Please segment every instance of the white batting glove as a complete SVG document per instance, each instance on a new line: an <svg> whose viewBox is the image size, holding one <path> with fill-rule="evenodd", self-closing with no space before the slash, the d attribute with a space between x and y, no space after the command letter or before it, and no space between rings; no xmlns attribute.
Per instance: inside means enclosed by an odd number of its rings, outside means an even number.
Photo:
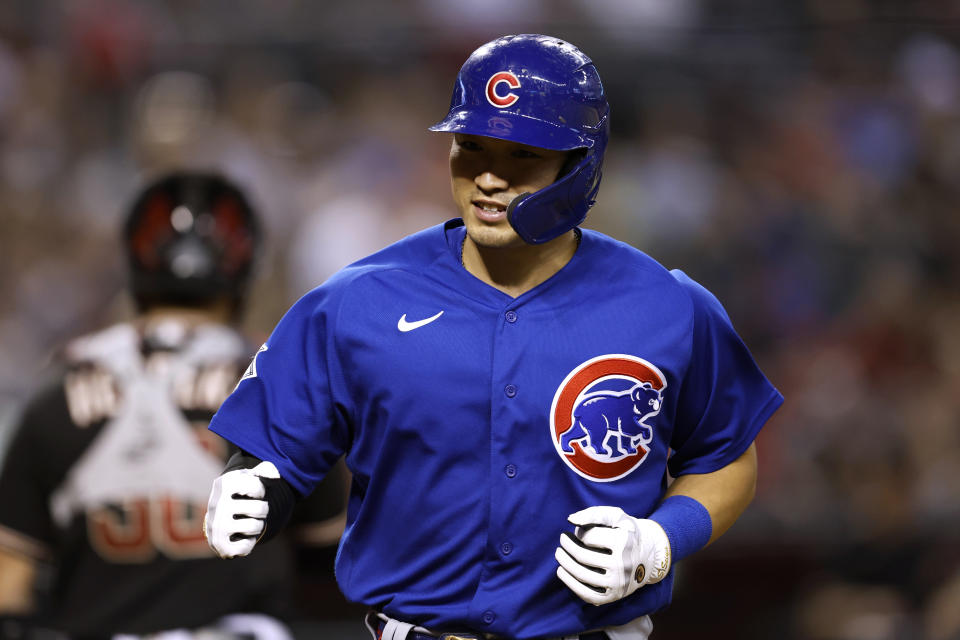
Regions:
<svg viewBox="0 0 960 640"><path fill-rule="evenodd" d="M262 499L266 492L261 478L281 478L277 468L270 462L265 461L250 469L236 469L225 473L214 480L204 521L204 533L211 548L222 558L230 558L248 555L263 534L268 510L268 502Z"/></svg>
<svg viewBox="0 0 960 640"><path fill-rule="evenodd" d="M555 556L558 563L557 576L579 597L586 602L597 606L610 603L630 595L642 586L659 582L668 574L671 564L671 552L668 538L661 526L653 520L632 518L619 507L595 506L571 514L567 519L576 526L574 537L567 533L562 534Z"/></svg>

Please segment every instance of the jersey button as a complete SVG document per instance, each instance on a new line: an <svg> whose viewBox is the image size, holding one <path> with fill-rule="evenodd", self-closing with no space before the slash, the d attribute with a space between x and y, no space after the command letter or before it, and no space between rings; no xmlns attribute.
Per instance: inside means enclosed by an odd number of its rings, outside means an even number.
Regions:
<svg viewBox="0 0 960 640"><path fill-rule="evenodd" d="M484 624L490 625L495 621L496 617L495 612L488 610L482 613L481 619Z"/></svg>
<svg viewBox="0 0 960 640"><path fill-rule="evenodd" d="M517 467L513 464L509 464L505 466L505 473L508 478L514 478L517 474Z"/></svg>
<svg viewBox="0 0 960 640"><path fill-rule="evenodd" d="M517 388L514 384L509 384L505 387L504 391L507 397L514 398L517 394Z"/></svg>
<svg viewBox="0 0 960 640"><path fill-rule="evenodd" d="M509 555L513 551L513 547L512 543L508 542L503 542L500 546L501 553L505 556Z"/></svg>
<svg viewBox="0 0 960 640"><path fill-rule="evenodd" d="M506 320L510 323L514 323L518 320L518 315L514 310L510 310L505 313Z"/></svg>

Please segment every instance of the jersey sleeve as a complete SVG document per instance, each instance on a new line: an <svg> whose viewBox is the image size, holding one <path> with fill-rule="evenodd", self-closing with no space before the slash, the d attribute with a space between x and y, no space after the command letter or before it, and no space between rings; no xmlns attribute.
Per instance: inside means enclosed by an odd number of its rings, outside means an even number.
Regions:
<svg viewBox="0 0 960 640"><path fill-rule="evenodd" d="M254 456L274 463L282 476L302 496L309 495L347 448L349 439L349 410L334 339L337 305L334 296L326 285L307 294L289 309L254 358L235 389L222 405L210 423L210 429Z"/></svg>
<svg viewBox="0 0 960 640"><path fill-rule="evenodd" d="M0 545L39 560L49 557L56 539L56 531L49 508L49 498L62 471L55 468L62 453L62 438L53 437L56 428L70 421L62 385L57 384L41 392L26 406L14 428L14 432L0 467Z"/></svg>
<svg viewBox="0 0 960 640"><path fill-rule="evenodd" d="M671 442L673 452L667 464L672 476L716 471L737 459L751 444L762 427L783 402L783 397L762 373L745 344L737 334L720 302L707 290L680 271L673 271L674 278L689 292L693 305L693 317L689 364L680 388L677 418Z"/></svg>

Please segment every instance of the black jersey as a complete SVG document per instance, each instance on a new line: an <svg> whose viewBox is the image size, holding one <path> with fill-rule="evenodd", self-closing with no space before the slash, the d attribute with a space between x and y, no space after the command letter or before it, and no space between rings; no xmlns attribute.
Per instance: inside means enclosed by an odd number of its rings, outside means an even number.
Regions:
<svg viewBox="0 0 960 640"><path fill-rule="evenodd" d="M52 577L43 599L44 623L78 637L99 637L121 632L141 634L167 629L197 628L232 613L261 613L282 619L291 613L292 552L287 539L279 538L249 557L225 561L215 557L203 537L202 526L210 486L232 452L228 443L206 429L210 418L237 382L252 353L248 343L234 330L218 325L189 326L167 320L141 331L131 324L121 324L72 342L65 351L65 373L57 384L37 395L25 409L0 473L0 547L50 563ZM336 514L343 506L343 490L335 481L300 507L299 521L320 520Z"/></svg>

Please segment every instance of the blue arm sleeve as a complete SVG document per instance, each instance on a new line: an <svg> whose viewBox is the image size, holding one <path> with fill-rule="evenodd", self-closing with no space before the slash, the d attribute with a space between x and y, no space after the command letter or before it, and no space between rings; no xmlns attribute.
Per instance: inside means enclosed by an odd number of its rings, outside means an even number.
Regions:
<svg viewBox="0 0 960 640"><path fill-rule="evenodd" d="M334 327L338 305L335 297L325 285L305 295L286 313L256 356L234 391L223 404L211 422L210 429L254 456L274 463L282 476L300 495L308 495L349 446L349 410L345 403L344 382L334 340Z"/></svg>
<svg viewBox="0 0 960 640"><path fill-rule="evenodd" d="M749 351L735 331L723 307L713 295L680 271L674 271L673 275L689 292L693 305L694 320L690 346L690 363L682 382L676 425L671 442L673 453L668 462L669 471L674 477L690 473L708 473L719 469L734 461L749 447L764 424L783 402L783 397L771 384L760 370Z"/></svg>

